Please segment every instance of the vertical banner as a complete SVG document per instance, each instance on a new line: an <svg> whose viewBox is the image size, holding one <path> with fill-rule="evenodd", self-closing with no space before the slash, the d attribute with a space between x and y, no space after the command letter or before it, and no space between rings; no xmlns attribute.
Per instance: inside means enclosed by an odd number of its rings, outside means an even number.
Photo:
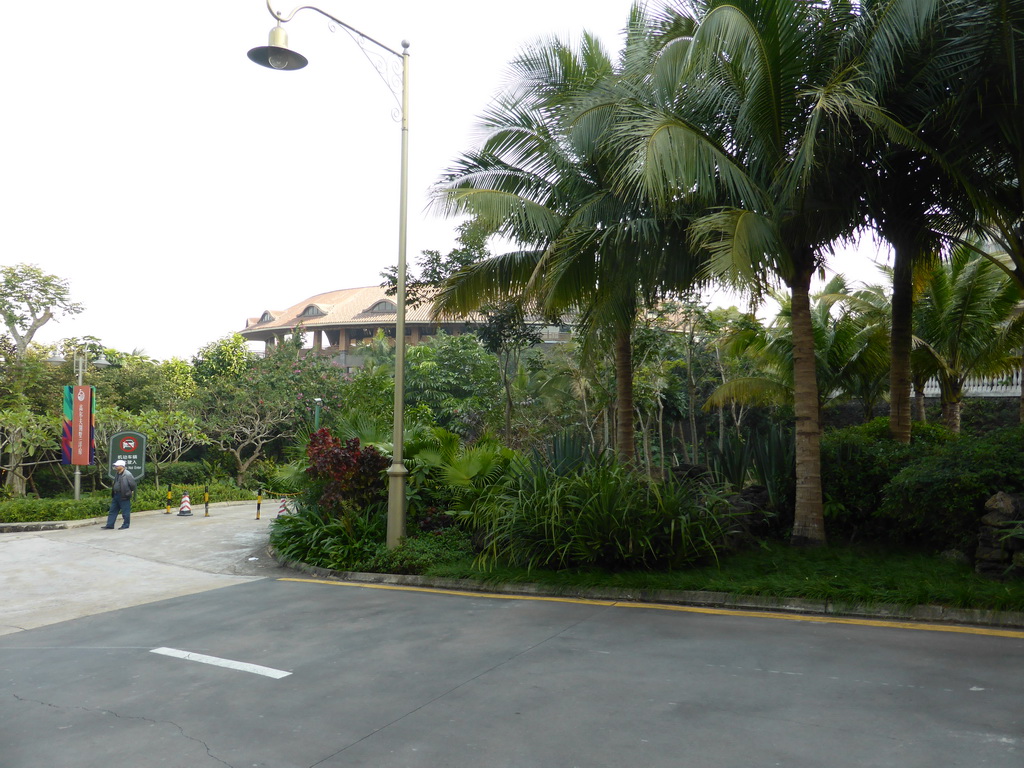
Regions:
<svg viewBox="0 0 1024 768"><path fill-rule="evenodd" d="M69 385L64 387L62 438L62 464L85 466L93 464L95 460L95 452L94 389L90 386L73 386Z"/></svg>

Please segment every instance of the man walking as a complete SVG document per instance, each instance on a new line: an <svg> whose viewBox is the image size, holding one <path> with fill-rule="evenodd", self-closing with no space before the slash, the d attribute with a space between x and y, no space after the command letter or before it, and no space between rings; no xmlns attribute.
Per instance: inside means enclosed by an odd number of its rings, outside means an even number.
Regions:
<svg viewBox="0 0 1024 768"><path fill-rule="evenodd" d="M137 486L136 480L131 473L126 471L126 461L118 460L113 463L116 473L112 486L112 499L109 509L107 523L103 528L113 530L119 511L123 518L121 529L129 529L130 523L131 501Z"/></svg>

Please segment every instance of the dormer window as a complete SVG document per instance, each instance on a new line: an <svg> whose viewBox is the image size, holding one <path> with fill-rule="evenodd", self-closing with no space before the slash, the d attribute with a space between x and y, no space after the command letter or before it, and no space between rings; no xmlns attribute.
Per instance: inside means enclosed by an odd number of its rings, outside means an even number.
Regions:
<svg viewBox="0 0 1024 768"><path fill-rule="evenodd" d="M260 323L270 322L276 319L269 311L265 311L261 316L259 320Z"/></svg>
<svg viewBox="0 0 1024 768"><path fill-rule="evenodd" d="M395 303L385 300L381 300L376 303L367 310L368 313L396 313L397 307Z"/></svg>
<svg viewBox="0 0 1024 768"><path fill-rule="evenodd" d="M301 314L302 317L320 317L327 314L319 307L315 305L310 305L305 308Z"/></svg>

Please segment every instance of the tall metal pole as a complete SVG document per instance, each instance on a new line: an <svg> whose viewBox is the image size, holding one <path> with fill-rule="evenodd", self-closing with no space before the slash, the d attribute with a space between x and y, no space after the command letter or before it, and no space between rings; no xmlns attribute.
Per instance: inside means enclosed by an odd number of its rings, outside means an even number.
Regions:
<svg viewBox="0 0 1024 768"><path fill-rule="evenodd" d="M401 145L401 166L398 263L396 309L393 450L393 459L389 471L388 513L386 543L388 548L395 548L405 534L406 512L405 484L408 472L404 464L404 391L406 288L406 249L407 227L409 106L408 95L409 43L403 40L402 67Z"/></svg>
<svg viewBox="0 0 1024 768"><path fill-rule="evenodd" d="M409 42L403 41L401 54L315 6L303 5L285 15L273 9L270 0L266 0L267 8L278 24L270 33L268 45L249 50L248 57L256 63L269 68L283 70L301 69L308 63L305 57L287 48L287 39L281 24L289 22L299 11L310 10L318 13L387 53L399 58L402 63L401 123L401 170L398 271L396 304L394 421L393 430L393 457L388 473L388 510L386 543L389 548L395 548L405 534L406 514L406 477L408 472L404 464L404 389L406 292L405 288L408 195L409 71ZM386 85L397 98L394 88L379 70Z"/></svg>

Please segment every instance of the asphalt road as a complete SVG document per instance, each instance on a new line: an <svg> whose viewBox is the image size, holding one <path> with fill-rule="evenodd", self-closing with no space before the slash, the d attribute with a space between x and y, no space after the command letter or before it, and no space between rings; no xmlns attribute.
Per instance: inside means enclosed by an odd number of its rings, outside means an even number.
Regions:
<svg viewBox="0 0 1024 768"><path fill-rule="evenodd" d="M1013 766L1024 765L1024 633L894 628L877 622L827 622L597 602L515 598L321 582L276 567L261 553L267 525L240 508L203 519L139 518L129 531L82 529L0 538L0 577L5 588L0 620L7 633L0 637L0 768L186 767L499 766L866 767ZM10 589L27 583L41 604L36 612ZM46 598L46 585L66 594Z"/></svg>

